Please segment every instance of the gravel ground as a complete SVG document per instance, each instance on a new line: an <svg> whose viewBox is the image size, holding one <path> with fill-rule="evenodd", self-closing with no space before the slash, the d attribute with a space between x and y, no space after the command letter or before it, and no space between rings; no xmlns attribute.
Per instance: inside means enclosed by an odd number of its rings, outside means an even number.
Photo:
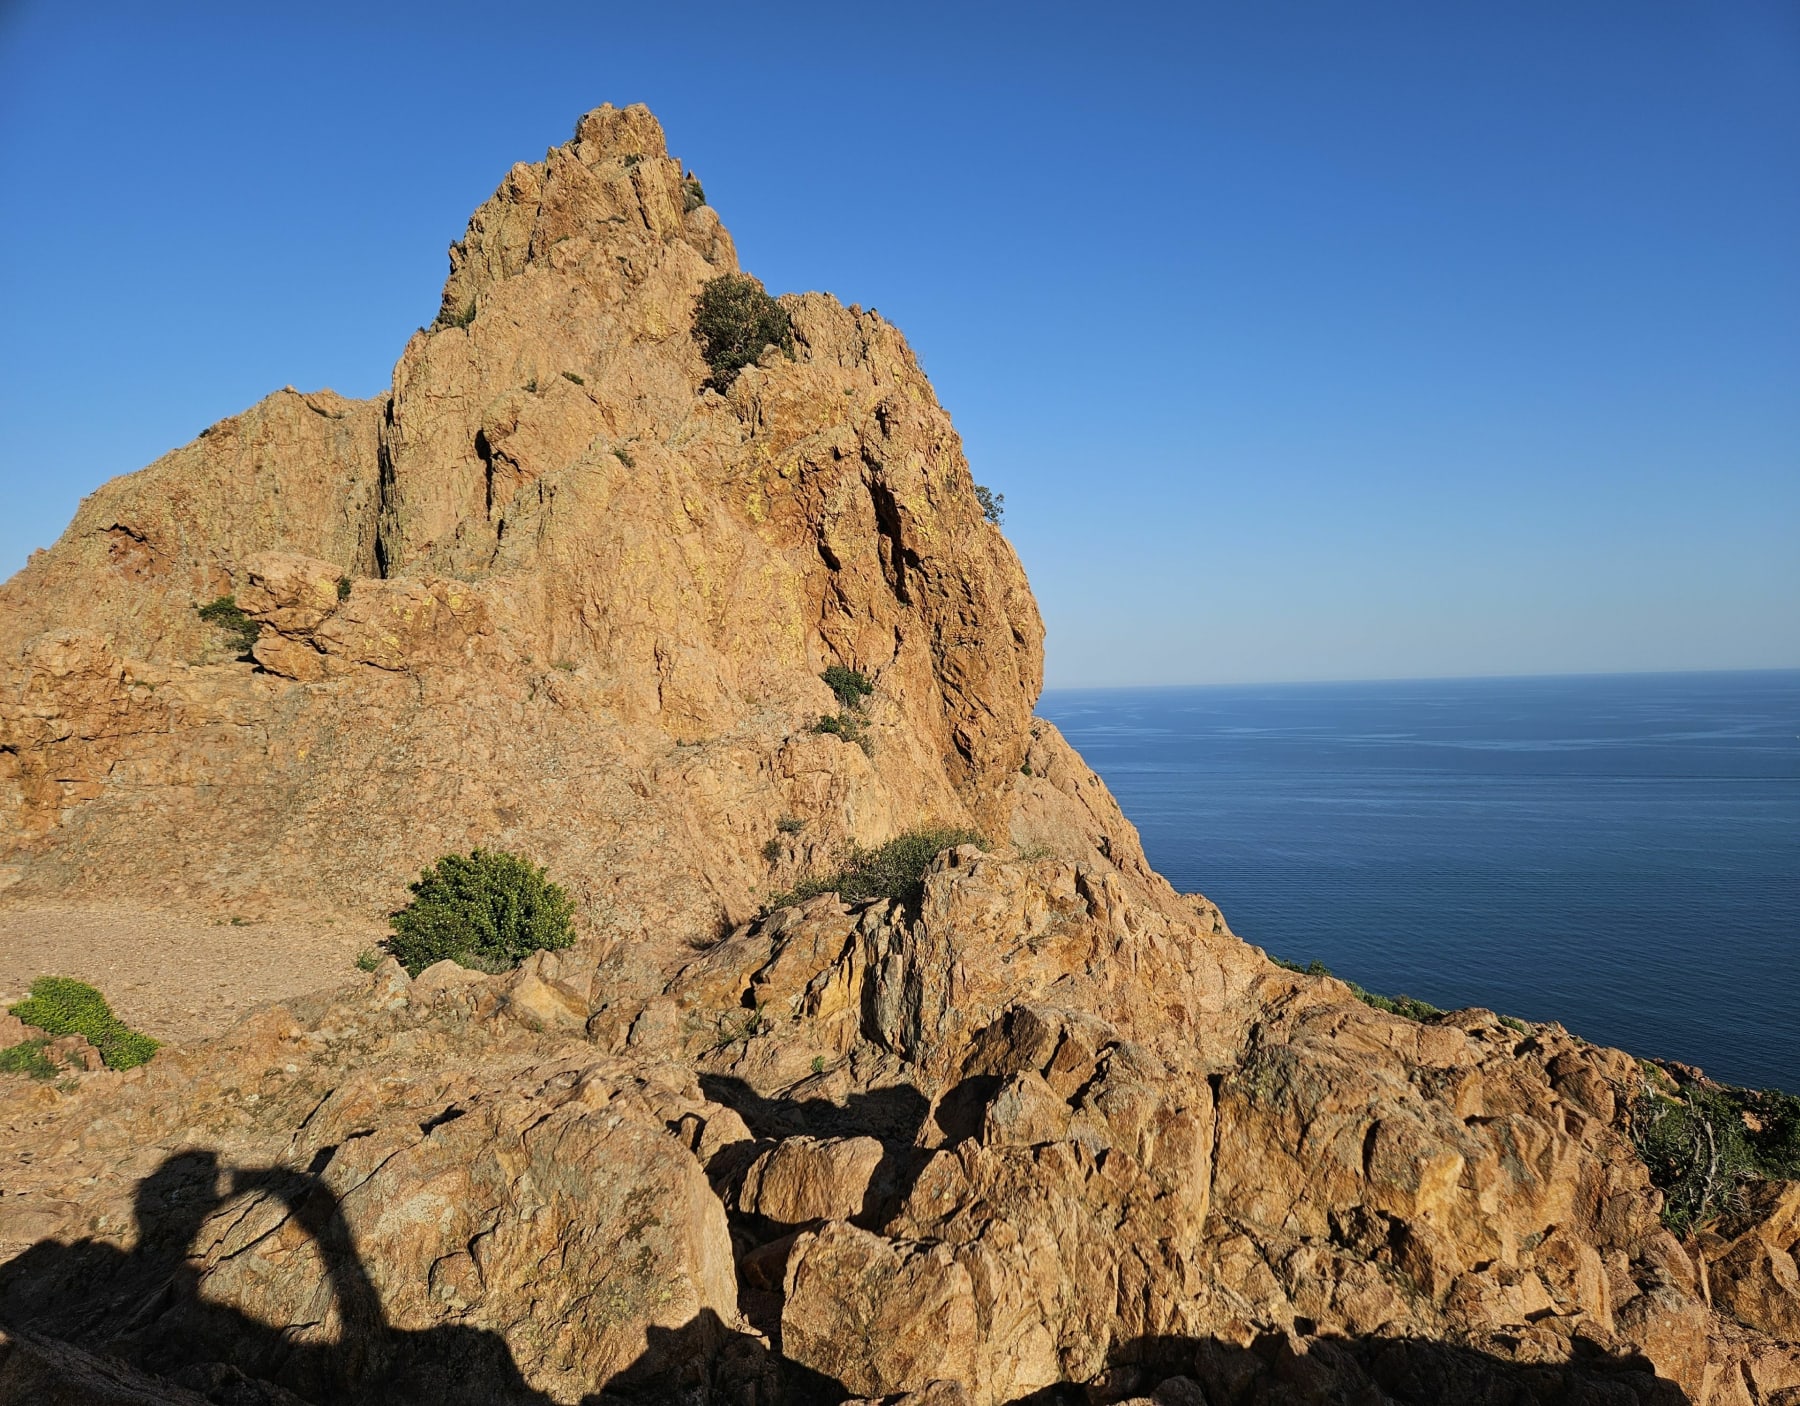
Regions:
<svg viewBox="0 0 1800 1406"><path fill-rule="evenodd" d="M24 996L33 978L43 975L70 975L98 987L126 1023L160 1040L179 1043L218 1033L253 1005L355 980L355 955L386 935L384 923L272 921L236 925L212 919L116 906L0 906L0 1010Z"/></svg>

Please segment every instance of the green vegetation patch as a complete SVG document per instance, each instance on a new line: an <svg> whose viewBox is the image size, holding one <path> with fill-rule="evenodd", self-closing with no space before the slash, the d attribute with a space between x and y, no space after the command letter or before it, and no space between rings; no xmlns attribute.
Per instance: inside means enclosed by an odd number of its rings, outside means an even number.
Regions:
<svg viewBox="0 0 1800 1406"><path fill-rule="evenodd" d="M923 872L943 850L969 843L987 849L987 841L976 832L964 828L930 827L910 831L874 849L856 848L847 863L836 872L807 878L791 890L770 900L767 912L833 891L850 904L882 899L913 903L921 896Z"/></svg>
<svg viewBox="0 0 1800 1406"><path fill-rule="evenodd" d="M841 706L845 708L860 708L866 698L872 695L875 686L862 672L834 663L819 676L833 692Z"/></svg>
<svg viewBox="0 0 1800 1406"><path fill-rule="evenodd" d="M1370 991L1351 980L1345 982L1357 999L1376 1009L1416 1021L1425 1021L1444 1014L1443 1009L1404 994L1391 997ZM1272 956L1270 960L1284 969L1311 976L1333 977L1333 972L1321 962L1315 960L1303 966L1298 963Z"/></svg>
<svg viewBox="0 0 1800 1406"><path fill-rule="evenodd" d="M984 517L989 523L998 526L1002 524L1004 516L1004 495L995 492L984 485L976 484L974 490Z"/></svg>
<svg viewBox="0 0 1800 1406"><path fill-rule="evenodd" d="M0 1073L22 1074L36 1079L45 1080L55 1077L59 1070L44 1051L48 1041L44 1039L30 1039L5 1049L0 1049Z"/></svg>
<svg viewBox="0 0 1800 1406"><path fill-rule="evenodd" d="M260 635L260 625L238 606L233 595L224 595L205 605L197 605L196 610L201 619L219 630L235 646L240 657L247 656Z"/></svg>
<svg viewBox="0 0 1800 1406"><path fill-rule="evenodd" d="M92 986L71 978L50 976L33 981L28 999L9 1008L13 1016L51 1036L81 1035L97 1050L108 1069L129 1069L147 1062L159 1046L157 1041L131 1029L114 1014L104 996Z"/></svg>
<svg viewBox="0 0 1800 1406"><path fill-rule="evenodd" d="M769 346L780 347L791 359L795 349L790 316L756 279L750 275L726 273L704 284L696 302L693 334L712 373L706 385L723 393L745 366L754 364Z"/></svg>
<svg viewBox="0 0 1800 1406"><path fill-rule="evenodd" d="M684 213L690 213L706 205L706 198L702 182L690 171L682 181L684 201Z"/></svg>
<svg viewBox="0 0 1800 1406"><path fill-rule="evenodd" d="M823 715L811 726L812 733L838 736L845 741L855 743L868 755L873 756L872 742L867 734L867 723L861 716L851 710L843 710L836 714Z"/></svg>
<svg viewBox="0 0 1800 1406"><path fill-rule="evenodd" d="M1800 1179L1800 1097L1774 1089L1759 1091L1698 1081L1678 1084L1653 1066L1646 1072L1646 1086L1631 1109L1632 1140L1654 1183L1664 1194L1663 1223L1676 1234L1684 1234L1743 1206L1746 1185L1762 1179Z"/></svg>
<svg viewBox="0 0 1800 1406"><path fill-rule="evenodd" d="M445 958L476 970L495 973L516 968L532 951L565 949L574 943L573 902L561 887L549 881L545 871L520 855L477 848L469 855L445 855L409 887L415 898L390 917L393 934L383 945L413 976Z"/></svg>

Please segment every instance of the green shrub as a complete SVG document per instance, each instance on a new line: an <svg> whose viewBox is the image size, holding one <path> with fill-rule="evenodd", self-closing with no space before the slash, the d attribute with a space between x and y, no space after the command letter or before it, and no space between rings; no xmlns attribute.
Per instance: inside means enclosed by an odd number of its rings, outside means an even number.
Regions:
<svg viewBox="0 0 1800 1406"><path fill-rule="evenodd" d="M1403 994L1391 997L1372 992L1352 981L1345 981L1354 997L1375 1009L1417 1021L1425 1021L1444 1013L1440 1008ZM1295 962L1270 955L1270 961L1283 969L1310 976L1323 977L1333 976L1332 971L1320 961L1314 960L1303 966Z"/></svg>
<svg viewBox="0 0 1800 1406"><path fill-rule="evenodd" d="M924 869L944 850L965 844L975 844L986 850L988 843L976 832L962 828L930 827L911 831L873 849L856 848L845 866L834 873L810 877L789 891L770 900L766 912L832 891L851 904L879 898L914 903L921 893Z"/></svg>
<svg viewBox="0 0 1800 1406"><path fill-rule="evenodd" d="M560 373L563 378L578 386L585 386L585 379L580 375L571 371L564 370Z"/></svg>
<svg viewBox="0 0 1800 1406"><path fill-rule="evenodd" d="M874 691L873 684L862 672L835 663L824 671L821 678L832 691L843 708L858 708Z"/></svg>
<svg viewBox="0 0 1800 1406"><path fill-rule="evenodd" d="M26 1075L34 1079L45 1080L55 1077L59 1070L44 1051L48 1041L44 1039L30 1039L0 1051L0 1073L10 1073Z"/></svg>
<svg viewBox="0 0 1800 1406"><path fill-rule="evenodd" d="M712 373L707 385L723 393L744 367L755 363L767 347L776 346L792 357L795 349L789 315L753 276L726 273L704 284L696 302L693 334Z"/></svg>
<svg viewBox="0 0 1800 1406"><path fill-rule="evenodd" d="M996 493L984 485L976 484L974 490L984 517L990 523L997 526L1002 523L1004 514L1004 495Z"/></svg>
<svg viewBox="0 0 1800 1406"><path fill-rule="evenodd" d="M81 1035L97 1050L107 1068L129 1069L147 1062L158 1047L158 1042L129 1028L114 1013L101 993L91 985L66 977L42 977L33 982L28 999L9 1008L14 1016L52 1036Z"/></svg>
<svg viewBox="0 0 1800 1406"><path fill-rule="evenodd" d="M203 606L197 604L196 609L201 619L221 631L237 649L239 657L247 657L260 636L260 625L238 606L233 595L226 594Z"/></svg>
<svg viewBox="0 0 1800 1406"><path fill-rule="evenodd" d="M371 946L363 948L355 958L355 966L360 970L366 972L373 972L379 968L384 958L384 954L380 949Z"/></svg>
<svg viewBox="0 0 1800 1406"><path fill-rule="evenodd" d="M1631 1111L1632 1140L1655 1185L1664 1192L1663 1222L1675 1234L1683 1234L1743 1205L1743 1186L1758 1179L1800 1179L1800 1098L1775 1089L1761 1091L1697 1082L1676 1086L1663 1074L1649 1079Z"/></svg>
<svg viewBox="0 0 1800 1406"><path fill-rule="evenodd" d="M477 302L472 297L466 307L453 311L447 305L441 308L437 321L439 326L465 329L470 326L475 319L477 311Z"/></svg>
<svg viewBox="0 0 1800 1406"><path fill-rule="evenodd" d="M805 820L790 816L783 816L777 820L777 830L783 834L797 834L803 831L806 826Z"/></svg>
<svg viewBox="0 0 1800 1406"><path fill-rule="evenodd" d="M491 973L512 969L534 951L563 949L573 944L573 904L563 889L548 880L545 871L519 855L477 848L468 856L446 855L409 886L414 900L390 916L394 933L383 945L413 976L442 959Z"/></svg>
<svg viewBox="0 0 1800 1406"><path fill-rule="evenodd" d="M867 734L865 720L855 713L847 710L833 715L822 715L809 729L816 734L834 735L857 745L869 756L873 755L872 743Z"/></svg>
<svg viewBox="0 0 1800 1406"><path fill-rule="evenodd" d="M699 179L690 171L683 180L682 184L684 199L684 213L689 213L706 205L706 198L703 186Z"/></svg>
<svg viewBox="0 0 1800 1406"><path fill-rule="evenodd" d="M1403 993L1391 998L1367 990L1356 983L1350 981L1351 992L1360 1000L1376 1009L1416 1021L1426 1021L1444 1013L1442 1009L1423 1001L1412 998Z"/></svg>
<svg viewBox="0 0 1800 1406"><path fill-rule="evenodd" d="M1508 1015L1503 1014L1498 1017L1502 1025L1522 1035L1528 1035L1531 1027L1521 1019Z"/></svg>
<svg viewBox="0 0 1800 1406"><path fill-rule="evenodd" d="M347 600L352 592L353 583L352 579L347 573L339 577L337 583L337 597L340 602Z"/></svg>

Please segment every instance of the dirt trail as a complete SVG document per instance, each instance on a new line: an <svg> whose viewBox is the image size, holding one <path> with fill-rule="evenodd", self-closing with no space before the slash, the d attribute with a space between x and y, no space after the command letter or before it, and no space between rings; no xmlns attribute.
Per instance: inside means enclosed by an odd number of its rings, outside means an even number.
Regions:
<svg viewBox="0 0 1800 1406"><path fill-rule="evenodd" d="M385 935L383 923L269 921L236 926L208 918L110 905L47 906L0 906L0 1009L24 996L33 978L49 974L73 976L99 987L126 1022L163 1041L182 1042L218 1033L254 1004L342 984L356 977L355 955Z"/></svg>

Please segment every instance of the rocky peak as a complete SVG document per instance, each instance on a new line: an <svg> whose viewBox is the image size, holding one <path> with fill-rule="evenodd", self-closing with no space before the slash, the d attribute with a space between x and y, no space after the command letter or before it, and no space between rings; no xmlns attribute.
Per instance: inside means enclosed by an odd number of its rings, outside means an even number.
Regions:
<svg viewBox="0 0 1800 1406"><path fill-rule="evenodd" d="M735 251L715 212L700 199L700 187L667 153L662 127L642 104L620 109L607 105L583 116L570 143L549 150L542 162L514 164L494 195L473 214L464 237L450 248L451 272L444 289L438 323L460 323L478 313L481 296L497 284L535 267L582 271L603 290L648 269L661 245L681 240L717 272L736 269Z"/></svg>
<svg viewBox="0 0 1800 1406"><path fill-rule="evenodd" d="M599 108L541 162L513 167L453 248L441 316L403 349L389 393L366 403L285 391L89 498L68 531L0 593L0 796L19 893L98 894L117 887L182 903L393 905L406 879L439 853L485 843L530 851L575 885L596 929L658 932L657 945L714 930L845 851L923 824L975 826L996 842L1046 845L1123 867L1166 896L1104 790L1031 712L1040 688L1042 623L1014 552L982 514L958 436L897 328L825 294L786 295L793 355L771 348L720 394L691 332L699 289L737 264L730 240L643 108ZM840 707L819 677L832 664L859 670L874 686L846 733L814 730ZM229 594L250 617L253 657L197 615L196 607ZM197 822L220 851L203 870L180 862Z"/></svg>

